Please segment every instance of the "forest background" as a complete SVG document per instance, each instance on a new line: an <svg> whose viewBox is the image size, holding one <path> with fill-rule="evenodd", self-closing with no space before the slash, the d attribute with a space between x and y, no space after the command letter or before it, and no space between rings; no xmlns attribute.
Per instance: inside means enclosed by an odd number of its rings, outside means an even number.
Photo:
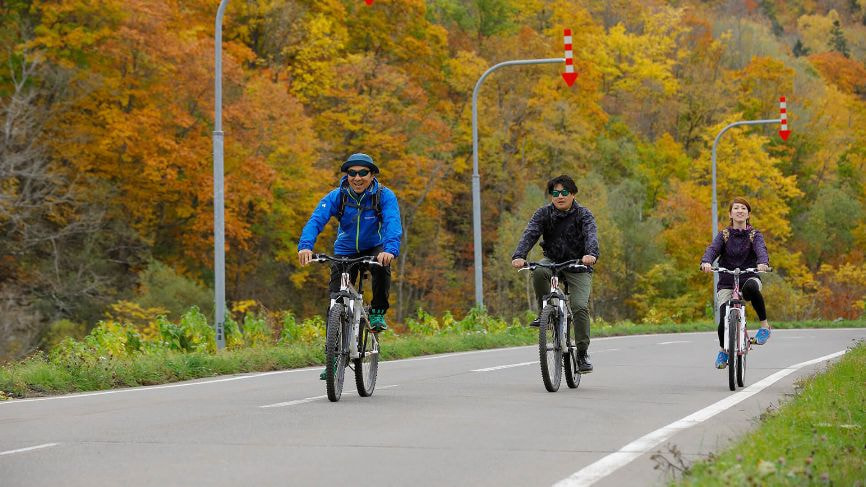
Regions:
<svg viewBox="0 0 866 487"><path fill-rule="evenodd" d="M490 313L510 318L533 306L527 279L510 268L510 256L529 216L545 202L544 181L563 172L576 177L579 202L594 211L602 249L591 304L595 319L658 323L705 319L711 312L712 280L696 268L711 237L710 147L722 127L737 120L778 118L778 96L787 95L791 138L783 143L776 125L733 130L724 137L718 152L720 225L727 223L727 201L744 195L753 205L752 222L765 236L775 270L764 290L772 319L857 318L866 314L866 174L866 7L857 0L376 0L371 7L359 0L237 0L230 2L224 24L224 113L226 181L227 297L234 309L288 310L302 318L322 311L328 272L320 266L299 268L295 251L300 230L319 199L337 184L339 163L353 151L371 153L382 169L381 182L397 192L405 235L394 274L391 319L400 322L420 308L433 313L466 313L474 303L471 198L471 91L477 79L490 65L510 59L562 57L562 29L572 28L578 81L569 89L559 76L563 66L507 68L486 81L479 103L485 302ZM212 317L213 215L212 145L215 0L0 0L0 359L22 357L52 334L79 334L106 317L173 315L196 303ZM317 241L318 251L331 251L333 225Z"/></svg>

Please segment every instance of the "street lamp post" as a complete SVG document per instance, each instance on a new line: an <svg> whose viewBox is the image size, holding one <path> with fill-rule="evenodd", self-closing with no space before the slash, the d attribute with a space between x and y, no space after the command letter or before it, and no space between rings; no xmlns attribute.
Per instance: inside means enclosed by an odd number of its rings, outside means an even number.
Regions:
<svg viewBox="0 0 866 487"><path fill-rule="evenodd" d="M717 184L716 182L717 174L716 164L717 154L717 146L723 134L733 127L749 125L778 124L782 122L782 119L773 119L771 120L762 120L740 121L729 124L720 131L715 138L712 148L712 231L711 240L714 239L718 232ZM714 273L713 285L714 307L714 312L715 322L718 323L719 319L718 312L719 314L716 289L718 285L718 274Z"/></svg>
<svg viewBox="0 0 866 487"><path fill-rule="evenodd" d="M472 128L473 150L473 171L472 182L474 246L475 294L476 306L483 309L482 257L481 234L480 189L480 178L478 166L478 139L477 116L477 99L482 84L487 76L498 69L506 66L563 63L566 58L549 58L547 59L515 60L502 62L493 66L483 73L476 83L473 93L472 102Z"/></svg>
<svg viewBox="0 0 866 487"><path fill-rule="evenodd" d="M229 0L221 0L216 17L215 26L215 111L213 139L213 151L214 163L213 167L214 185L214 262L215 324L217 349L223 349L225 345L224 325L225 321L225 232L224 209L224 134L222 130L222 22L225 10Z"/></svg>

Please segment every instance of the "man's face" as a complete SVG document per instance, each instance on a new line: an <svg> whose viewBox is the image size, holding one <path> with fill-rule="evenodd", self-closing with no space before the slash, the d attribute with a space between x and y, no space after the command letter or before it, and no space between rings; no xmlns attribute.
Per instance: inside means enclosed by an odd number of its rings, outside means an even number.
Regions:
<svg viewBox="0 0 866 487"><path fill-rule="evenodd" d="M572 206L574 199L574 195L563 187L562 184L556 184L551 192L551 196L552 202L557 209L562 210L568 210Z"/></svg>
<svg viewBox="0 0 866 487"><path fill-rule="evenodd" d="M372 182L373 178L373 174L371 170L364 166L350 166L347 171L349 185L356 193L360 193L366 190Z"/></svg>

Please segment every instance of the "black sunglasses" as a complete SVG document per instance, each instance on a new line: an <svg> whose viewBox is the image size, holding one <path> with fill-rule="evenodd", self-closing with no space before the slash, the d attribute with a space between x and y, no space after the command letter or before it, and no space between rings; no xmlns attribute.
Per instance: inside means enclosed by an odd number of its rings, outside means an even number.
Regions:
<svg viewBox="0 0 866 487"><path fill-rule="evenodd" d="M554 197L557 197L561 195L563 196L567 196L571 193L567 190L563 189L564 190L552 190L550 194Z"/></svg>
<svg viewBox="0 0 866 487"><path fill-rule="evenodd" d="M347 173L349 177L354 177L356 176L365 177L372 172L368 169L357 170L348 169Z"/></svg>

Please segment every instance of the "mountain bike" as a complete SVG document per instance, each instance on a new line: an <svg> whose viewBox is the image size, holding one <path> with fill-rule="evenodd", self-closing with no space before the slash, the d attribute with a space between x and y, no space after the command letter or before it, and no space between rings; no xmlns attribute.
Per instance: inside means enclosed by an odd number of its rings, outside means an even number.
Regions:
<svg viewBox="0 0 866 487"><path fill-rule="evenodd" d="M329 311L327 319L325 353L326 365L326 387L328 399L333 402L339 401L342 392L346 367L354 369L356 387L361 398L372 396L376 383L379 353L379 344L376 333L371 330L369 323L369 307L363 302L363 285L368 265L381 265L373 256L349 257L332 256L324 254L313 254L311 262L334 262L341 271L340 291L331 294ZM359 266L357 290L353 287L350 276L355 266Z"/></svg>
<svg viewBox="0 0 866 487"><path fill-rule="evenodd" d="M550 282L550 292L542 299L543 307L539 317L539 354L542 380L547 391L556 392L560 386L563 367L565 370L566 382L569 388L578 388L580 381L580 373L578 368L575 331L573 325L573 316L567 296L567 283L565 292L558 287L561 274L567 271L584 271L589 268L576 259L558 263L528 262L517 271L534 270L539 266L553 270Z"/></svg>
<svg viewBox="0 0 866 487"><path fill-rule="evenodd" d="M719 273L726 273L734 275L734 286L731 299L727 301L726 315L724 319L724 330L723 334L724 348L728 356L728 372L729 390L734 391L737 386L744 387L747 364L747 356L755 339L749 336L746 324L746 307L740 291L740 275L746 273L756 273L769 271L760 271L756 268L736 269L728 269L721 267L714 267L710 270Z"/></svg>

